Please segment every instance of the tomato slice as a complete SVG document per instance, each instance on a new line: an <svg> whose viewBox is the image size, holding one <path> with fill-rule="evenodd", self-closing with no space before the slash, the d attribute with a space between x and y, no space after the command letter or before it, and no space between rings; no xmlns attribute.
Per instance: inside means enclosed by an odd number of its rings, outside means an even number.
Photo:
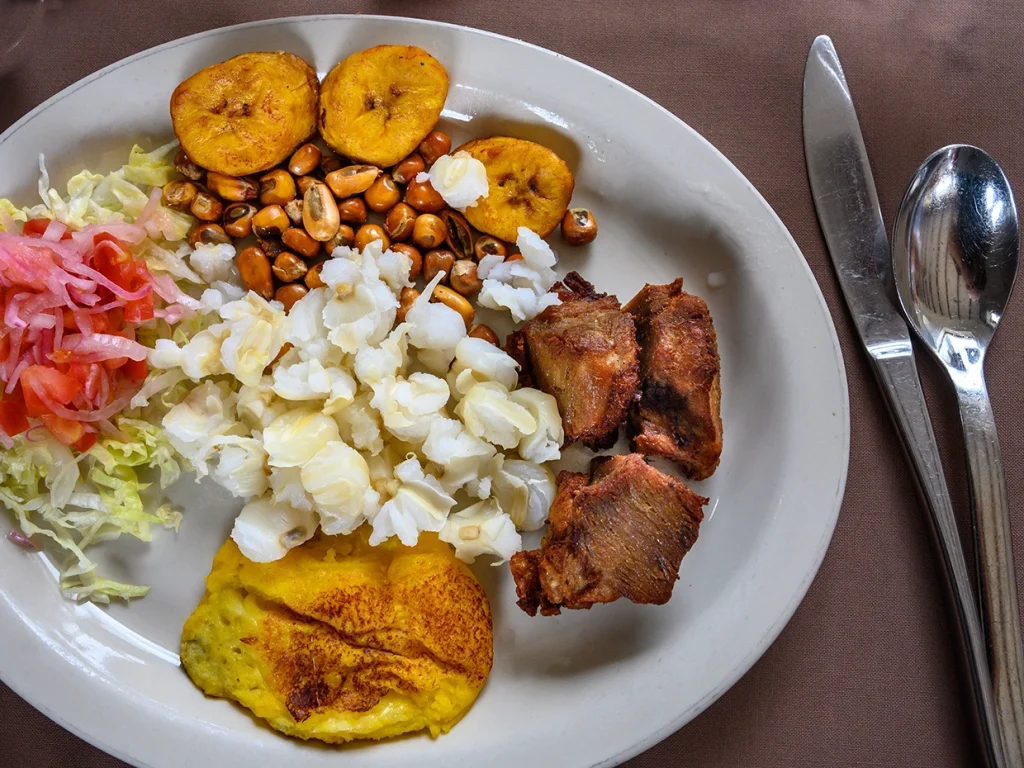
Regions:
<svg viewBox="0 0 1024 768"><path fill-rule="evenodd" d="M49 225L51 220L46 218L37 218L26 221L23 227L22 234L26 236L42 237ZM71 234L69 230L62 235L61 240L67 240L71 239Z"/></svg>
<svg viewBox="0 0 1024 768"><path fill-rule="evenodd" d="M32 365L23 370L19 380L22 387L27 413L31 416L40 416L51 413L40 395L45 395L61 405L67 405L82 389L82 384L70 375L42 365Z"/></svg>
<svg viewBox="0 0 1024 768"><path fill-rule="evenodd" d="M23 226L22 232L23 236L41 236L46 229L49 223L49 220L42 218L27 220Z"/></svg>
<svg viewBox="0 0 1024 768"><path fill-rule="evenodd" d="M95 433L85 432L85 434L70 446L79 452L84 453L97 443L97 436Z"/></svg>
<svg viewBox="0 0 1024 768"><path fill-rule="evenodd" d="M111 281L126 289L136 271L136 266L130 251L113 238L106 238L97 242L97 246L92 253L92 266ZM103 238L102 234L96 238Z"/></svg>
<svg viewBox="0 0 1024 768"><path fill-rule="evenodd" d="M93 364L87 363L73 362L68 365L67 374L74 378L82 384L84 388L90 374L91 368ZM85 396L88 397L87 391Z"/></svg>
<svg viewBox="0 0 1024 768"><path fill-rule="evenodd" d="M66 307L62 309L63 321L65 331L79 331L77 320L73 312L70 308Z"/></svg>
<svg viewBox="0 0 1024 768"><path fill-rule="evenodd" d="M0 362L6 361L10 354L10 339L8 334L4 333L0 338Z"/></svg>
<svg viewBox="0 0 1024 768"><path fill-rule="evenodd" d="M107 312L99 312L89 316L91 317L93 333L108 333L113 329Z"/></svg>
<svg viewBox="0 0 1024 768"><path fill-rule="evenodd" d="M128 301L123 309L123 317L125 322L136 323L144 322L151 319L155 316L154 309L154 301L153 294L151 293L142 298L134 301Z"/></svg>
<svg viewBox="0 0 1024 768"><path fill-rule="evenodd" d="M121 324L119 322L115 324L112 318L117 309L104 312L98 312L87 315L91 323L91 333L108 333L114 327ZM63 311L63 318L65 331L81 331L78 321L71 309L65 308Z"/></svg>
<svg viewBox="0 0 1024 768"><path fill-rule="evenodd" d="M59 442L67 446L71 446L75 444L79 441L87 434L84 427L80 422L60 417L50 413L40 415L40 419L47 428Z"/></svg>
<svg viewBox="0 0 1024 768"><path fill-rule="evenodd" d="M0 402L0 426L7 435L12 437L28 430L29 426L25 406L21 399L9 396Z"/></svg>
<svg viewBox="0 0 1024 768"><path fill-rule="evenodd" d="M135 260L129 248L114 238L101 234L96 237L97 246L92 254L92 266L107 278L125 291L136 292L150 284L151 276L144 263ZM127 302L123 310L123 318L124 322L139 323L154 318L154 295L150 293L140 299Z"/></svg>
<svg viewBox="0 0 1024 768"><path fill-rule="evenodd" d="M97 363L71 363L68 368L68 374L81 384L84 397L93 402L99 393L100 379L104 374L102 366Z"/></svg>
<svg viewBox="0 0 1024 768"><path fill-rule="evenodd" d="M130 247L109 232L101 232L94 235L93 240L94 246L98 246L101 242L111 242L123 251L128 252Z"/></svg>
<svg viewBox="0 0 1024 768"><path fill-rule="evenodd" d="M123 286L126 290L134 292L142 289L150 284L150 274L143 263L133 262L129 268L124 268L125 278L125 282ZM147 296L151 297L153 295L151 291ZM144 301L145 297L136 301Z"/></svg>
<svg viewBox="0 0 1024 768"><path fill-rule="evenodd" d="M113 332L117 329L120 329L124 322L123 313L122 309L119 306L105 312L105 321L107 324L107 332Z"/></svg>
<svg viewBox="0 0 1024 768"><path fill-rule="evenodd" d="M148 368L146 360L128 360L121 369L125 376L130 380L136 382L144 381L148 373Z"/></svg>
<svg viewBox="0 0 1024 768"><path fill-rule="evenodd" d="M103 274L104 278L114 282L127 291L137 291L147 285L150 280L150 270L146 269L144 264L133 257L131 251L127 246L112 238L108 238L104 241L100 241L92 253L92 266ZM100 234L97 238L104 237Z"/></svg>

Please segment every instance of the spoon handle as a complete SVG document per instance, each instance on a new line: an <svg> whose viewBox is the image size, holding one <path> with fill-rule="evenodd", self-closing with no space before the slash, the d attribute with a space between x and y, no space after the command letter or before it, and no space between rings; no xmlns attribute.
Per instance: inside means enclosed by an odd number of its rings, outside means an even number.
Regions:
<svg viewBox="0 0 1024 768"><path fill-rule="evenodd" d="M974 591L968 572L951 501L919 377L913 350L908 337L899 353L871 354L871 360L875 374L897 428L926 510L953 614L956 636L961 648L972 708L980 740L982 764L986 768L1019 768L1005 760L983 632Z"/></svg>
<svg viewBox="0 0 1024 768"><path fill-rule="evenodd" d="M1002 733L1007 764L1019 768L1024 768L1024 654L1018 605L1007 489L994 417L982 374L972 387L960 382L957 387L961 420L965 439L972 514L976 532L981 600L989 647L995 702Z"/></svg>

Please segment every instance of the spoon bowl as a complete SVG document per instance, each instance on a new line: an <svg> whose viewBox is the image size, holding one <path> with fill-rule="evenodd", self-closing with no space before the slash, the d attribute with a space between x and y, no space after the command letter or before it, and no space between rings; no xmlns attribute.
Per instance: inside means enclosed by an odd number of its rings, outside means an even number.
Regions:
<svg viewBox="0 0 1024 768"><path fill-rule="evenodd" d="M892 252L895 283L900 303L911 326L944 369L956 391L965 441L979 587L979 610L988 639L995 707L1007 767L1024 768L1024 664L1006 483L995 423L984 375L985 354L1009 300L1018 266L1019 228L1017 212L1009 182L999 165L984 151L968 145L953 145L935 152L921 166L907 190L894 225Z"/></svg>
<svg viewBox="0 0 1024 768"><path fill-rule="evenodd" d="M894 227L893 254L896 289L904 311L915 331L944 364L963 368L978 364L996 329L1012 291L1018 263L1019 225L1013 194L1005 174L992 157L982 150L969 145L953 145L935 152L921 166L907 190Z"/></svg>

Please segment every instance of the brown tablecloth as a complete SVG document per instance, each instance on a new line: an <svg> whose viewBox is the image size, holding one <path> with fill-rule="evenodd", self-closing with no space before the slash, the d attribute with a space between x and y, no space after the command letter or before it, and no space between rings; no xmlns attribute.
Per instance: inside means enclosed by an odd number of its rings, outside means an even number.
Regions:
<svg viewBox="0 0 1024 768"><path fill-rule="evenodd" d="M0 83L0 131L56 91L120 58L179 36L257 18L306 13L349 12L415 15L488 29L545 46L608 72L669 108L721 149L769 200L804 251L833 312L846 359L851 401L852 446L846 498L831 548L806 599L780 638L746 677L688 727L628 764L632 768L663 766L787 768L832 766L967 767L978 763L926 525L886 412L852 332L815 218L806 178L801 135L801 82L806 53L815 34L829 33L836 42L855 98L887 222L891 222L906 183L920 161L933 150L952 141L978 144L995 155L1019 190L1024 190L1024 153L1018 124L1024 111L1024 3L965 0L865 2L697 0L687 2L624 0L487 2L340 2L241 0L206 2L125 2L117 0L48 0L49 19L27 62ZM1020 575L1024 548L1024 408L1020 403L1024 333L1024 292L1017 291L989 358L989 380L1007 468ZM0 764L14 768L111 768L122 764L60 729L0 685ZM966 484L955 409L932 365L921 356L930 403L956 504L966 510Z"/></svg>

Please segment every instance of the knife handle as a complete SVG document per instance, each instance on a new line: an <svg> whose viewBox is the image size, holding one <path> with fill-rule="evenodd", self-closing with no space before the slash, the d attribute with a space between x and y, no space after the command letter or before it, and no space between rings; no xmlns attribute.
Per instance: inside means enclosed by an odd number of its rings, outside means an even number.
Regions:
<svg viewBox="0 0 1024 768"><path fill-rule="evenodd" d="M975 525L982 612L984 616L990 652L995 701L1003 735L1006 758L1014 768L1024 768L1024 665L1006 482L994 417L984 381L983 372L979 364L974 378L965 377L955 380L965 441L973 520Z"/></svg>
<svg viewBox="0 0 1024 768"><path fill-rule="evenodd" d="M885 355L871 358L875 374L901 438L902 445L915 476L917 486L926 510L954 614L957 635L966 666L967 679L982 748L983 764L988 768L1009 768L1005 758L988 662L985 640L948 491L912 348L909 344L896 355L890 348Z"/></svg>

